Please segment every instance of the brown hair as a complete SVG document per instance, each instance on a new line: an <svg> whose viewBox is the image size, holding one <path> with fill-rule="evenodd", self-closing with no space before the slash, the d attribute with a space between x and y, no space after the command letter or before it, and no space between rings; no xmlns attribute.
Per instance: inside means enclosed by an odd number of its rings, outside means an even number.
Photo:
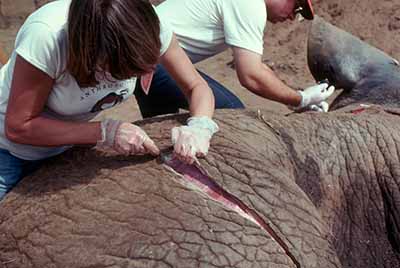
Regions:
<svg viewBox="0 0 400 268"><path fill-rule="evenodd" d="M151 71L157 62L160 55L160 23L153 7L147 0L72 0L68 16L68 40L69 38L67 69L77 80L80 85L92 85L97 82L95 76L96 72L109 73L115 78L119 80L125 79Z"/></svg>

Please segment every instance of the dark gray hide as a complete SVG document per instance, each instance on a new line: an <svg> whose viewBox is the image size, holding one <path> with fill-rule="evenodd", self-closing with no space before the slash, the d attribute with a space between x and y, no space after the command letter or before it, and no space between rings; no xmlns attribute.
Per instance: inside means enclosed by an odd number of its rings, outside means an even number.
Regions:
<svg viewBox="0 0 400 268"><path fill-rule="evenodd" d="M0 203L0 261L7 263L4 267L295 267L276 242L263 230L237 213L182 185L174 174L164 169L156 160L145 157L120 157L88 151L75 151L54 160L34 175L26 179ZM357 115L347 114L300 114L287 117L269 113L264 115L277 132L249 111L218 111L216 118L222 129L214 139L210 154L201 163L220 185L261 215L288 245L290 251L302 267L399 267L397 247L398 237L399 180L400 173L398 153L400 127L397 116L374 110ZM183 120L176 116L146 122L144 128L163 147L169 146L169 129Z"/></svg>
<svg viewBox="0 0 400 268"><path fill-rule="evenodd" d="M341 112L324 114L312 113L284 116L272 113L264 113L265 123L256 112L241 110L217 111L216 120L222 129L213 139L209 155L200 162L219 185L245 204L274 229L301 267L321 268L330 267L400 267L399 249L400 161L400 128L399 117L376 107L358 114ZM155 159L148 157L125 157L83 149L72 151L54 159L34 175L23 180L0 204L0 267L218 267L295 267L294 262L271 237L266 231L231 209L184 185L178 176L167 170ZM149 119L140 123L162 149L170 146L170 128L184 122L185 115ZM344 74L335 69L339 65L332 65L336 81L345 81Z"/></svg>
<svg viewBox="0 0 400 268"><path fill-rule="evenodd" d="M344 88L343 93L331 104L331 111L348 105L358 103L383 105L388 108L400 108L400 67L397 61L380 50L367 44L356 37L330 24L318 16L313 21L308 41L308 64L311 72L317 81L328 78L330 82L338 88Z"/></svg>

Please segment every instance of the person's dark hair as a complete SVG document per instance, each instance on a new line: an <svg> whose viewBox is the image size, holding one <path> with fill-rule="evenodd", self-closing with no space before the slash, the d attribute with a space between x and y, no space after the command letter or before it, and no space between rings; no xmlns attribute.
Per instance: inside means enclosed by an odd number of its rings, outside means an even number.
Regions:
<svg viewBox="0 0 400 268"><path fill-rule="evenodd" d="M68 16L68 40L69 38L67 69L77 80L82 85L96 83L95 72L110 73L115 79L122 80L151 71L157 62L160 55L160 23L154 9L148 0L72 0Z"/></svg>

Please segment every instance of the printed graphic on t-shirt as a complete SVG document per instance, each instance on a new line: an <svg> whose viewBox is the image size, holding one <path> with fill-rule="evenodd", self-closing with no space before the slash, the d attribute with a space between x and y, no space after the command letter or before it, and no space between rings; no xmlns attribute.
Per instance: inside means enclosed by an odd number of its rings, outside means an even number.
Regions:
<svg viewBox="0 0 400 268"><path fill-rule="evenodd" d="M126 96L128 92L128 90L123 90L118 94L114 92L110 93L103 98L95 104L95 105L91 110L92 114L94 112L98 112L103 110L111 108L116 105L120 103L124 100L124 96Z"/></svg>
<svg viewBox="0 0 400 268"><path fill-rule="evenodd" d="M111 108L120 103L124 101L128 96L132 95L134 88L135 84L134 79L127 79L129 80L117 81L103 81L99 84L94 87L87 88L83 88L81 92L82 92L80 99L82 102L89 98L98 98L98 96L105 96L98 100L95 104L90 110L91 113L99 112L103 110ZM107 94L105 93L110 92Z"/></svg>

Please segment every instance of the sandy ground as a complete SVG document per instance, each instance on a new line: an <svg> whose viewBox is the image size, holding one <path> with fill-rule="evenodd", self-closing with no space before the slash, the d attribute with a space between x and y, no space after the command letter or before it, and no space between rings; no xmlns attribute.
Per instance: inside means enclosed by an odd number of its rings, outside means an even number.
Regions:
<svg viewBox="0 0 400 268"><path fill-rule="evenodd" d="M372 0L314 0L314 9L317 14L333 24L359 37L363 40L383 50L395 58L400 59L400 0L384 0L380 1ZM265 46L263 58L265 63L271 67L281 79L293 88L302 88L315 83L308 69L306 57L307 35L310 22L297 20L278 24L272 24L268 23L265 35ZM280 113L285 113L289 111L284 105L261 98L251 93L240 85L233 69L226 64L232 60L231 51L228 50L196 65L197 67L232 90L244 102L247 107L273 110ZM44 1L34 0L0 0L0 44L7 53L11 53L16 33L25 17L37 7L44 3ZM128 121L133 121L141 118L136 105L134 97L122 104L99 115L100 119L106 116Z"/></svg>

